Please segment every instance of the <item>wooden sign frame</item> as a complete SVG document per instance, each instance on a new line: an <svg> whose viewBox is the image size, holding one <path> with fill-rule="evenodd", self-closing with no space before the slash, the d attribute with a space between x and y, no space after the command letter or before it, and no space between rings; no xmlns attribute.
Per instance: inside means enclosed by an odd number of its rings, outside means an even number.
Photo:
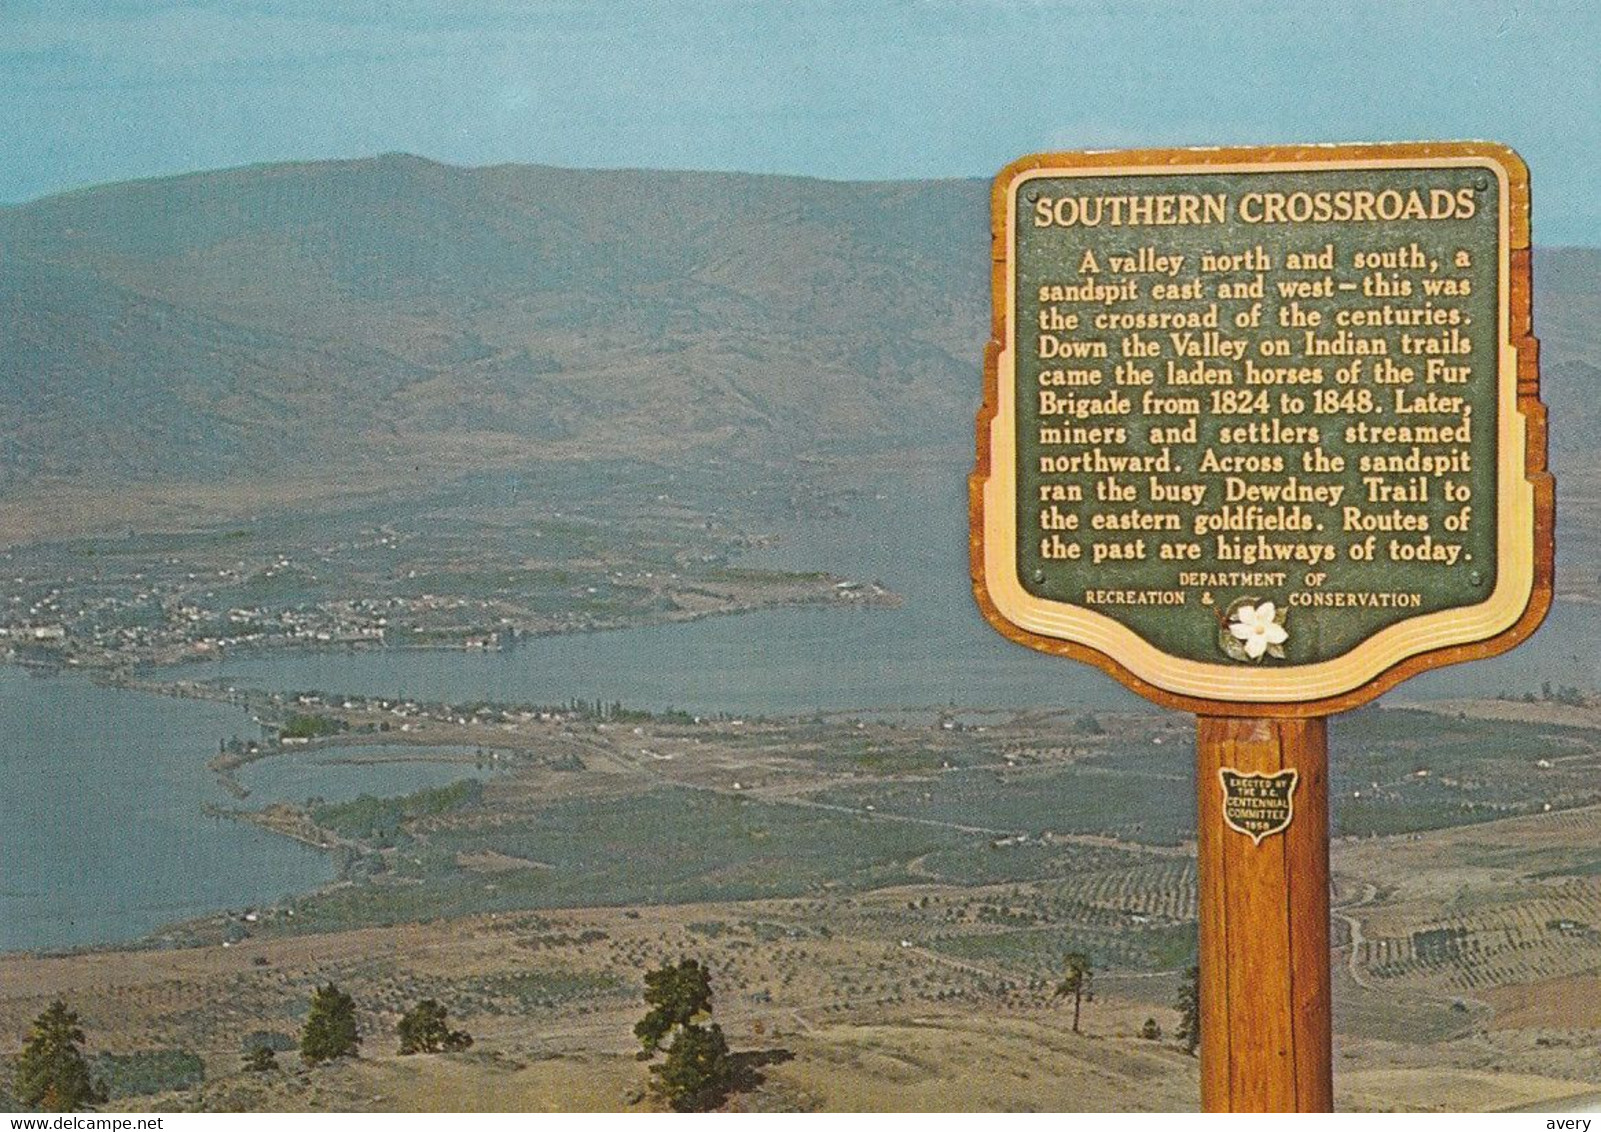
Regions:
<svg viewBox="0 0 1601 1132"><path fill-rule="evenodd" d="M1327 716L1365 704L1413 674L1509 650L1535 631L1552 604L1554 562L1554 481L1547 468L1547 416L1539 396L1538 345L1533 336L1528 171L1514 151L1493 143L1465 142L1064 153L1028 156L1002 170L992 188L992 335L985 352L983 405L977 420L977 462L969 483L971 574L977 603L994 628L1020 644L1094 665L1160 706L1196 713L1197 834L1202 1106L1209 1111L1330 1111L1333 1105ZM1015 187L1028 176L1124 176L1150 174L1468 167L1493 168L1498 180L1496 407L1496 592L1478 605L1450 605L1410 620L1456 630L1419 634L1381 664L1352 667L1330 692L1293 686L1297 666L1232 667L1170 656L1190 669L1185 679L1169 679L1178 670L1143 664L1143 672L1114 652L1119 643L1162 653L1127 626L1087 608L1028 593L1019 576L1015 370L1011 342ZM1476 622L1450 625L1450 614L1482 611L1508 583L1512 600ZM1333 659L1357 655L1372 641L1409 625L1401 620L1377 631ZM1216 695L1200 694L1207 670L1217 673ZM1306 674L1327 660L1299 666Z"/></svg>
<svg viewBox="0 0 1601 1132"><path fill-rule="evenodd" d="M1413 675L1449 664L1488 657L1510 649L1533 633L1545 616L1552 600L1554 560L1554 482L1547 468L1546 408L1539 398L1538 345L1533 334L1528 169L1512 149L1490 142L1459 142L1044 153L1022 158L999 173L992 187L992 328L984 359L984 401L978 417L977 462L969 483L970 561L975 598L988 621L1005 636L1028 647L1092 664L1160 705L1201 715L1320 717L1361 706ZM1503 468L1503 486L1516 485L1527 498L1532 543L1516 529L1503 529L1529 551L1510 610L1498 615L1503 627L1483 637L1434 645L1409 641L1393 661L1367 664L1373 671L1361 679L1336 677L1332 693L1298 697L1282 693L1297 669L1251 670L1179 662L1192 670L1181 684L1145 667L1143 676L1111 651L1072 637L1047 635L1010 617L994 596L1009 580L996 576L997 561L1014 561L1014 546L996 546L995 532L1008 524L985 499L997 476L1009 476L1013 469L996 465L996 421L1010 395L1000 387L1004 370L1010 377L1011 200L1018 179L1048 171L1080 174L1218 172L1260 169L1397 167L1469 162L1486 164L1499 171L1503 204L1501 284L1503 335L1497 381L1503 387L1498 453L1522 449L1522 474ZM1278 676L1278 691L1260 689L1262 671ZM1508 506L1503 498L1496 518L1505 525ZM1224 695L1202 694L1202 689L1228 689ZM1427 615L1440 620L1457 611ZM1366 642L1350 652L1359 658Z"/></svg>

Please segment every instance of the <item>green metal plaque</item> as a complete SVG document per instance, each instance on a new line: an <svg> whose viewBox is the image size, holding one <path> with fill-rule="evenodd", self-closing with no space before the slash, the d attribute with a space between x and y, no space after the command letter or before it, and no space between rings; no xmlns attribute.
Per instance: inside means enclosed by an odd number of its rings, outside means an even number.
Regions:
<svg viewBox="0 0 1601 1132"><path fill-rule="evenodd" d="M1064 640L1097 650L1144 682L1185 695L1270 702L1344 694L1409 656L1495 637L1524 615L1533 589L1534 503L1511 320L1513 198L1520 174L1497 149L1409 153L1365 146L1355 159L1313 148L1287 160L1252 150L1231 161L1210 150L1150 162L1135 154L1020 161L997 182L997 344L975 493L976 574L987 613L1028 642Z"/></svg>

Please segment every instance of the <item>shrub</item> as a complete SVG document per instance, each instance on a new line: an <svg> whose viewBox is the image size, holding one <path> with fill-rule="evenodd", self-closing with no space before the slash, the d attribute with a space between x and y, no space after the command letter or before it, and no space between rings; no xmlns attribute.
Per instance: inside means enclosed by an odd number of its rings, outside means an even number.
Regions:
<svg viewBox="0 0 1601 1132"><path fill-rule="evenodd" d="M94 1067L101 1076L111 1096L116 1097L149 1095L197 1086L205 1080L205 1066L201 1057L187 1049L173 1048L122 1054L104 1054L95 1059Z"/></svg>

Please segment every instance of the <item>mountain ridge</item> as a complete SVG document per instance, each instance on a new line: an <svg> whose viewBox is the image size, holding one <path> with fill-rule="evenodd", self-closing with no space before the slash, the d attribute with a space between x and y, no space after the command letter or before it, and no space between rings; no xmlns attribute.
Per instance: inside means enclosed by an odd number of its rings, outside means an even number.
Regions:
<svg viewBox="0 0 1601 1132"><path fill-rule="evenodd" d="M257 165L88 187L0 210L0 407L16 424L0 442L0 499L59 484L291 481L311 466L401 482L420 472L445 476L489 464L624 458L692 468L713 460L773 469L914 451L968 449L989 312L989 182L978 180L856 182L728 172L564 169L533 165L454 166L403 153L367 158ZM1593 423L1592 397L1575 396L1601 357L1601 250L1536 251L1536 329L1569 420Z"/></svg>
<svg viewBox="0 0 1601 1132"><path fill-rule="evenodd" d="M904 442L892 422L931 400L958 420L983 318L979 296L951 295L948 280L981 269L987 240L982 213L963 209L983 187L956 194L911 181L868 186L727 174L587 173L532 166L452 167L413 157L259 166L78 190L0 212L0 245L13 313L0 362L0 402L30 426L0 459L12 486L33 476L122 471L149 478L194 468L193 437L236 434L236 464L220 449L198 464L204 475L278 475L257 430L263 419L282 421L302 452L348 461L375 437L486 429L525 439L532 451L569 459L612 446L669 459L677 448L732 446L746 456L778 458L812 448L843 453ZM38 396L41 383L65 391L72 373L86 379L85 392L166 385L167 397L127 400L98 426L150 440L130 465L131 444L89 445L67 403ZM256 406L255 415L204 394L220 380ZM954 243L926 233L960 225L965 210L972 230ZM161 374L141 374L142 358L162 357ZM167 342L148 324L157 311L159 304ZM249 381L251 346L262 349Z"/></svg>

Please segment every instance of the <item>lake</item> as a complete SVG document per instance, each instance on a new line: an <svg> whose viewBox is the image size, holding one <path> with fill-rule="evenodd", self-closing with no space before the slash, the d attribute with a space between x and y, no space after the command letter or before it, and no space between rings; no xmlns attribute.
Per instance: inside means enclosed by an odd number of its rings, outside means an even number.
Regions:
<svg viewBox="0 0 1601 1132"><path fill-rule="evenodd" d="M472 747L454 746L431 748L412 746L365 745L290 751L251 762L237 770L235 778L251 792L244 805L253 806L269 800L303 804L314 798L330 803L348 802L364 794L393 795L449 785L464 778L486 779L498 761L496 754Z"/></svg>
<svg viewBox="0 0 1601 1132"><path fill-rule="evenodd" d="M485 699L546 704L596 698L654 710L675 707L697 712L780 713L954 704L1003 707L1076 706L1143 711L1149 706L1094 668L1034 652L1004 639L984 621L971 595L967 559L965 466L910 469L905 482L879 484L848 515L806 523L774 547L741 558L741 564L833 572L857 580L880 580L907 598L900 609L810 608L775 610L639 629L535 639L507 652L390 652L306 654L234 659L192 667L185 672L257 687L453 701ZM1457 666L1411 680L1389 698L1446 698L1537 691L1541 683L1601 685L1595 608L1568 605L1554 612L1533 642L1501 658Z"/></svg>
<svg viewBox="0 0 1601 1132"><path fill-rule="evenodd" d="M594 697L638 707L755 714L939 705L1148 709L1145 703L1090 667L1035 653L1002 639L977 614L967 583L964 469L953 465L877 485L846 517L811 523L746 563L828 570L861 580L880 579L907 598L899 609L802 608L587 635L541 638L503 653L441 651L302 654L234 659L184 668L174 678L222 678L246 686L458 701L486 699L549 704ZM40 677L0 667L0 951L132 940L166 923L216 910L268 902L328 881L332 867L320 854L246 825L204 816L204 804L235 805L204 768L222 738L255 733L247 716L228 706L97 687L78 676ZM1599 685L1594 609L1563 605L1531 644L1497 660L1450 668L1409 682L1389 699L1524 693L1542 683ZM273 758L244 769L250 807L277 800L399 793L472 775L471 766L402 760L354 764L321 753Z"/></svg>
<svg viewBox="0 0 1601 1132"><path fill-rule="evenodd" d="M0 793L5 813L0 840L0 950L56 948L133 939L171 922L220 909L267 903L323 883L333 876L329 859L305 846L238 822L203 815L203 804L233 805L205 767L223 737L257 733L246 714L234 708L202 701L172 700L93 684L81 677L35 675L20 669L0 666Z"/></svg>

